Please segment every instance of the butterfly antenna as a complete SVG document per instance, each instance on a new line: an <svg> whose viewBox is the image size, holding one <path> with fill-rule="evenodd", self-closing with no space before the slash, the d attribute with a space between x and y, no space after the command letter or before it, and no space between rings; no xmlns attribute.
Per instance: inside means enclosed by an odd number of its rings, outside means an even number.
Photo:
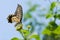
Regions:
<svg viewBox="0 0 60 40"><path fill-rule="evenodd" d="M20 3L19 5L18 3L18 7L21 7Z"/></svg>

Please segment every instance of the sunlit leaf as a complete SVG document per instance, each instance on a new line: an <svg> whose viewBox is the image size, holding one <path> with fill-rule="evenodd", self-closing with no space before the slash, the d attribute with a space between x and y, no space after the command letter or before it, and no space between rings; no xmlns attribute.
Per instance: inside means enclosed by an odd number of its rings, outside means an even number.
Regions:
<svg viewBox="0 0 60 40"><path fill-rule="evenodd" d="M31 33L27 30L21 30L21 31L24 36L25 37L26 37Z"/></svg>
<svg viewBox="0 0 60 40"><path fill-rule="evenodd" d="M47 29L49 29L51 31L55 30L58 26L55 22L56 21L53 21L49 22L49 23L47 27Z"/></svg>
<svg viewBox="0 0 60 40"><path fill-rule="evenodd" d="M30 13L26 13L24 16L24 20L26 20L33 17L32 16Z"/></svg>
<svg viewBox="0 0 60 40"><path fill-rule="evenodd" d="M56 34L60 34L60 24L55 31L54 29L54 33Z"/></svg>
<svg viewBox="0 0 60 40"><path fill-rule="evenodd" d="M10 40L19 40L19 39L15 37Z"/></svg>
<svg viewBox="0 0 60 40"><path fill-rule="evenodd" d="M34 34L30 36L30 39L35 38L33 39L39 40L40 40L40 39L39 35L35 34Z"/></svg>
<svg viewBox="0 0 60 40"><path fill-rule="evenodd" d="M56 15L59 20L60 18L60 14L58 14Z"/></svg>
<svg viewBox="0 0 60 40"><path fill-rule="evenodd" d="M46 14L46 18L51 18L53 15L51 13L47 13L49 14Z"/></svg>
<svg viewBox="0 0 60 40"><path fill-rule="evenodd" d="M50 35L51 33L51 31L47 29L43 30L42 34L45 34Z"/></svg>
<svg viewBox="0 0 60 40"><path fill-rule="evenodd" d="M56 2L52 2L50 8L51 12L53 10L56 5Z"/></svg>

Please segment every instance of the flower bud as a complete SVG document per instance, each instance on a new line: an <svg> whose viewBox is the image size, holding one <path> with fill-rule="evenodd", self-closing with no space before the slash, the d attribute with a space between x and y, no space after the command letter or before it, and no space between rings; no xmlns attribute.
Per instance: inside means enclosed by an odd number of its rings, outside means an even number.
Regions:
<svg viewBox="0 0 60 40"><path fill-rule="evenodd" d="M18 31L22 29L23 25L22 24L18 24L16 27L17 32Z"/></svg>
<svg viewBox="0 0 60 40"><path fill-rule="evenodd" d="M30 29L31 27L31 25L28 25L27 28Z"/></svg>

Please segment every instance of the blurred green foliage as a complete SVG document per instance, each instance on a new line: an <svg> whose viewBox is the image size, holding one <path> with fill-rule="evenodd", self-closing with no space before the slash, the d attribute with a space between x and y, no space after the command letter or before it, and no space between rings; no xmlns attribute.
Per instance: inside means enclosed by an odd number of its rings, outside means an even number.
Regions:
<svg viewBox="0 0 60 40"><path fill-rule="evenodd" d="M53 16L54 20L51 20L46 27L42 32L43 36L44 34L43 40L58 40L56 39L60 40L59 38L60 38L58 35L60 35L60 26L56 23L56 19L60 19L60 14L55 13L53 12L55 7L57 6L56 3L58 2L52 2L50 6L50 8L47 14L46 14L43 16L47 18L45 19L52 18ZM34 18L32 17L32 12L35 12L37 7L39 6L36 4L31 7L30 8L25 14L24 12L24 19L23 19L25 23L27 21L25 20L32 18L32 20L34 19L34 21L35 25L34 26L32 21L30 22L28 23L26 27L28 29L23 29L23 26L19 26L18 29L20 30L15 29L19 32L20 32L20 33L24 39L25 40L31 40L33 38L36 40L41 40L40 35L38 34L33 34L33 33L37 24L38 26L39 24L39 28L42 24L43 26L43 23L37 22L36 18ZM13 38L10 40L20 40L17 38ZM20 23L20 25L21 25L21 24ZM23 25L23 24L22 23L22 25ZM39 31L40 33L40 30ZM21 38L20 37L20 39L21 39Z"/></svg>
<svg viewBox="0 0 60 40"><path fill-rule="evenodd" d="M60 14L57 14L56 16L59 20L60 18Z"/></svg>
<svg viewBox="0 0 60 40"><path fill-rule="evenodd" d="M35 38L36 40L40 40L40 39L39 35L35 34L34 34L30 36L30 39Z"/></svg>
<svg viewBox="0 0 60 40"><path fill-rule="evenodd" d="M55 30L58 26L54 21L49 22L49 25L47 26L47 30L48 29L51 31Z"/></svg>
<svg viewBox="0 0 60 40"><path fill-rule="evenodd" d="M19 40L19 39L15 37L10 40Z"/></svg>
<svg viewBox="0 0 60 40"><path fill-rule="evenodd" d="M50 18L53 17L54 19L54 20L49 22L47 28L46 26L45 30L43 30L42 34L44 34L43 40L60 40L60 37L57 35L60 35L60 27L57 23L56 25L56 19L60 19L60 14L57 13L57 9L56 5L57 7L56 3L58 2L52 2L50 6L50 9L51 13L48 13L46 16L46 18ZM55 7L56 7L56 9L55 13L53 12Z"/></svg>
<svg viewBox="0 0 60 40"><path fill-rule="evenodd" d="M52 11L55 7L56 6L56 2L52 2L50 6L50 10Z"/></svg>
<svg viewBox="0 0 60 40"><path fill-rule="evenodd" d="M24 20L26 20L30 18L32 18L31 12L34 12L38 6L36 3L35 5L34 5L31 7L29 9L24 15Z"/></svg>
<svg viewBox="0 0 60 40"><path fill-rule="evenodd" d="M46 17L47 19L52 17L53 15L51 13L47 13L49 14L46 14Z"/></svg>

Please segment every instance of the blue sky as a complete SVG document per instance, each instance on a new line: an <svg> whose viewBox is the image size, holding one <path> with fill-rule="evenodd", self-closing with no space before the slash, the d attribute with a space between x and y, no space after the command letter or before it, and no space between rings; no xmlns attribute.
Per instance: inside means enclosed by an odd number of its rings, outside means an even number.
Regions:
<svg viewBox="0 0 60 40"><path fill-rule="evenodd" d="M23 11L25 12L27 8L27 6L25 5L27 1L28 0L0 0L0 40L9 40L14 37L22 38L20 34L18 34L20 33L15 30L14 24L12 24L8 23L7 18L8 15L14 13L16 9L17 5L17 4L21 4L22 6L23 8L24 6Z"/></svg>
<svg viewBox="0 0 60 40"><path fill-rule="evenodd" d="M0 40L10 40L11 38L13 38L13 37L18 37L19 38L19 37L22 38L21 35L19 34L19 32L16 31L15 29L14 24L11 24L7 22L7 19L6 19L8 15L14 13L17 6L17 4L21 4L23 8L23 12L26 12L28 8L29 9L29 7L27 6L27 2L28 0L0 0ZM38 3L37 4L42 4L43 7L48 7L44 5L50 5L48 4L48 1L44 2L40 0L35 0L33 1L31 0L32 4ZM39 1L41 1L40 3ZM43 3L43 4L42 3Z"/></svg>
<svg viewBox="0 0 60 40"><path fill-rule="evenodd" d="M13 37L20 37L20 36L19 32L16 31L14 27L14 25L8 23L6 18L7 18L8 15L14 13L14 12L16 8L18 3L20 4L19 1L15 0L0 0L0 40L9 40Z"/></svg>

